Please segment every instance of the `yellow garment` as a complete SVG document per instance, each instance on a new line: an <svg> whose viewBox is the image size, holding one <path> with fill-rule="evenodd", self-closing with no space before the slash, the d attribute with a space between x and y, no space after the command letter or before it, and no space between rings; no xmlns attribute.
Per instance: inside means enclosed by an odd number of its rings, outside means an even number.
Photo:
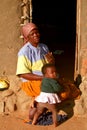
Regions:
<svg viewBox="0 0 87 130"><path fill-rule="evenodd" d="M38 81L33 80L32 81L24 82L23 82L21 87L26 93L28 95L32 97L35 97L40 94L40 92L41 80L36 80Z"/></svg>

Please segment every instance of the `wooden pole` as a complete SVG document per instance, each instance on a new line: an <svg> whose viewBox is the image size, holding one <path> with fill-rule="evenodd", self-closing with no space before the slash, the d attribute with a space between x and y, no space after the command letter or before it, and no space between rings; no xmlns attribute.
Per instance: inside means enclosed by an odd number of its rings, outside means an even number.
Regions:
<svg viewBox="0 0 87 130"><path fill-rule="evenodd" d="M80 27L81 23L80 24L81 20L81 0L77 0L77 8L76 12L77 10L76 19L76 44L75 57L75 66L74 79L76 79L77 75L80 74L80 56L81 42L81 25Z"/></svg>

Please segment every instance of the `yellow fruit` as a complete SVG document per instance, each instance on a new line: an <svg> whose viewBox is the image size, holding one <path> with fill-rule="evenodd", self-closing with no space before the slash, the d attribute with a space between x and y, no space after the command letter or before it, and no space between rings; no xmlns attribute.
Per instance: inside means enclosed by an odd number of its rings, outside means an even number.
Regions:
<svg viewBox="0 0 87 130"><path fill-rule="evenodd" d="M0 80L0 89L8 88L9 87L9 83L8 82L4 80Z"/></svg>

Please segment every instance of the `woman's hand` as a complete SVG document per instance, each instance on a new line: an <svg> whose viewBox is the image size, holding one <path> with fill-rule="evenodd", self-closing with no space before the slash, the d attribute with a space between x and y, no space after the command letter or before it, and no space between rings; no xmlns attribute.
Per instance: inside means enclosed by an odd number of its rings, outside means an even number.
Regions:
<svg viewBox="0 0 87 130"><path fill-rule="evenodd" d="M34 101L35 98L32 98L32 100L30 104L30 107L33 108L35 103L35 99Z"/></svg>
<svg viewBox="0 0 87 130"><path fill-rule="evenodd" d="M52 52L50 52L45 55L46 59L49 63L55 63L55 58L53 56Z"/></svg>

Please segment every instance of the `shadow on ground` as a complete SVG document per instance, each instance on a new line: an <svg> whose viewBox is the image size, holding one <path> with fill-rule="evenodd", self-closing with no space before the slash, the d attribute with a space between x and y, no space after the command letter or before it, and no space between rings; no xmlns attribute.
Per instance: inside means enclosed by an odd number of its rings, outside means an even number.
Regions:
<svg viewBox="0 0 87 130"><path fill-rule="evenodd" d="M58 109L64 111L68 116L68 118L71 118L74 114L73 110L74 104L75 106L74 100L67 100L63 102L59 105L61 106L58 106Z"/></svg>

